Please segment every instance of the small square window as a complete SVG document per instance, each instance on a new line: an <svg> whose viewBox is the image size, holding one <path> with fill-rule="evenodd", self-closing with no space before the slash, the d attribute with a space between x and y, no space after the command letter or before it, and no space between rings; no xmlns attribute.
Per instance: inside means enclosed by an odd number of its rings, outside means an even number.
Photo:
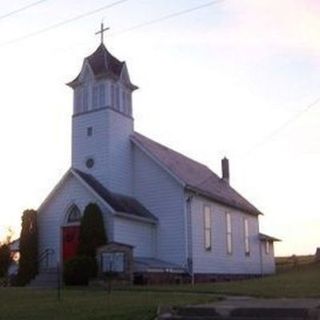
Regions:
<svg viewBox="0 0 320 320"><path fill-rule="evenodd" d="M91 127L87 127L87 135L88 137L93 135L93 128Z"/></svg>

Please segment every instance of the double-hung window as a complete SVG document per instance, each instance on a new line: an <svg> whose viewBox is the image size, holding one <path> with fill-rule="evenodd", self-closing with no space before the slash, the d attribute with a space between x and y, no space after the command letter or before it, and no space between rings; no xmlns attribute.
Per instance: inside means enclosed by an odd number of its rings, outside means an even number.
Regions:
<svg viewBox="0 0 320 320"><path fill-rule="evenodd" d="M205 205L204 208L204 244L205 250L210 251L212 248L212 222L211 207L207 205Z"/></svg>
<svg viewBox="0 0 320 320"><path fill-rule="evenodd" d="M226 236L227 250L227 254L232 254L232 228L231 215L228 211L226 214Z"/></svg>
<svg viewBox="0 0 320 320"><path fill-rule="evenodd" d="M270 252L270 243L267 239L265 242L265 253L268 255Z"/></svg>
<svg viewBox="0 0 320 320"><path fill-rule="evenodd" d="M248 219L244 219L244 234L245 250L245 255L249 256L250 254L250 250L249 233L249 226Z"/></svg>

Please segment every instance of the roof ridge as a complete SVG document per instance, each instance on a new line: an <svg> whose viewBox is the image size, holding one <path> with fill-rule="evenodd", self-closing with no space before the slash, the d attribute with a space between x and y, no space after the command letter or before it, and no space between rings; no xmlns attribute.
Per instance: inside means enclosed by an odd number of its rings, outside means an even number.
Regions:
<svg viewBox="0 0 320 320"><path fill-rule="evenodd" d="M135 131L131 136L132 141L149 152L161 164L178 180L182 182L187 189L191 190L195 190L201 194L221 203L225 204L231 207L236 208L248 213L256 214L262 214L259 210L231 186L227 183L207 166L157 142Z"/></svg>

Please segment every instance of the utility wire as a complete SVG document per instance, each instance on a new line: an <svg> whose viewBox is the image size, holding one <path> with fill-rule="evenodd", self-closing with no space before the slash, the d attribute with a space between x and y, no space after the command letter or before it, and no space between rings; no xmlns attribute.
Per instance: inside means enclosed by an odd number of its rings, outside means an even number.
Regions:
<svg viewBox="0 0 320 320"><path fill-rule="evenodd" d="M190 8L180 11L175 12L161 17L156 19L152 20L139 24L133 26L126 29L121 30L118 32L112 33L108 36L114 36L133 31L134 30L141 28L167 20L171 19L175 17L190 13L191 12L207 7L226 1L224 0L214 0L216 1L211 1L201 5Z"/></svg>
<svg viewBox="0 0 320 320"><path fill-rule="evenodd" d="M82 14L55 24L49 26L39 30L22 36L6 42L0 44L0 48L1 47L19 42L24 40L35 36L49 31L60 27L70 23L81 19L95 14L99 12L116 6L129 1L131 0L119 0L109 4L96 9Z"/></svg>
<svg viewBox="0 0 320 320"><path fill-rule="evenodd" d="M49 1L47 0L39 0L37 1L25 6L12 11L0 16L0 20L1 20L8 17L16 14L21 12L38 5L44 2Z"/></svg>
<svg viewBox="0 0 320 320"><path fill-rule="evenodd" d="M247 155L251 153L257 149L258 148L262 146L277 135L286 128L293 122L295 121L303 115L308 112L320 102L320 97L317 97L314 101L307 105L304 109L297 113L285 122L279 127L272 132L261 140L261 141L256 144L250 149L247 151L245 155Z"/></svg>

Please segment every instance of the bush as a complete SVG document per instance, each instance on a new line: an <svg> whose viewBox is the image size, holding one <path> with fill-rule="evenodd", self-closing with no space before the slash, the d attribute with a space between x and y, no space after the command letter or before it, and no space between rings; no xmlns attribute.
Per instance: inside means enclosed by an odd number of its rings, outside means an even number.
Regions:
<svg viewBox="0 0 320 320"><path fill-rule="evenodd" d="M22 227L20 237L20 254L19 267L18 271L17 280L18 284L23 286L33 279L38 272L38 241L37 218L37 212L34 210L24 210L22 217Z"/></svg>
<svg viewBox="0 0 320 320"><path fill-rule="evenodd" d="M79 243L78 254L87 256L92 257L96 257L96 249L101 246L107 244L107 239L102 214L100 208L95 203L91 203L86 206L81 222L80 228Z"/></svg>
<svg viewBox="0 0 320 320"><path fill-rule="evenodd" d="M97 272L97 264L95 259L91 257L83 256L78 256L67 260L64 264L63 275L64 281L66 285L88 285L89 279L95 276Z"/></svg>

